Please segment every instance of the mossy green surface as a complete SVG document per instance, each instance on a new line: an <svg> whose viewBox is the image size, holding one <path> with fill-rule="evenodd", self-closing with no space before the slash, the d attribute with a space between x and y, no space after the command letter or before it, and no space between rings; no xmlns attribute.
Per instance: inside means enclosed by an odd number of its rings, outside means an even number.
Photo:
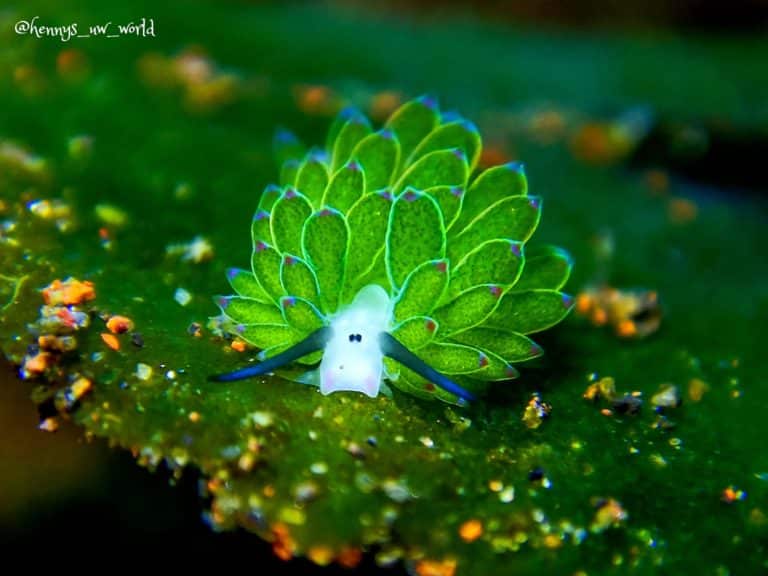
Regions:
<svg viewBox="0 0 768 576"><path fill-rule="evenodd" d="M213 525L226 528L241 525L271 539L278 524L287 526L299 554L324 545L334 551L381 543L381 558L456 560L458 573L576 573L757 573L766 569L767 455L763 448L768 393L760 343L768 307L763 200L735 200L727 192L697 188L672 180L672 193L695 201L699 210L691 222L669 219L669 199L651 195L642 175L580 163L562 141L545 146L523 129L504 142L525 165L531 192L546 198L537 238L569 248L577 265L565 288L575 294L597 277L593 239L609 228L616 244L608 275L613 286L657 289L665 310L660 331L644 340L626 341L575 316L538 339L546 353L513 382L493 386L486 401L464 410L399 394L372 400L338 393L324 398L314 389L274 377L219 385L205 382L206 376L242 365L254 352L238 353L204 327L198 339L187 328L218 313L211 295L227 293L226 267L249 265L251 217L265 185L279 179L271 157L274 126L291 126L306 142L321 143L332 117L298 109L295 85L322 82L359 105L380 88L438 93L491 132L527 103L548 99L597 119L602 107L645 101L671 115L699 114L763 126L767 120L743 101L768 94L768 84L755 73L766 49L736 41L548 38L453 23L411 37L401 25L325 15L313 10L190 4L182 21L165 8L61 4L54 13L32 3L3 12L0 137L18 141L45 161L45 167L18 171L0 165L0 196L6 205L1 219L16 223L0 232L0 348L14 362L21 362L42 300L39 290L54 279L71 275L95 282L97 298L85 307L132 317L145 343L140 349L122 334L120 351L109 350L101 340L102 320L77 334L79 355L50 378L54 390L64 386L69 373L91 377L95 387L70 417L87 432L135 452L141 463L199 467L210 479ZM234 69L240 80L234 101L198 113L188 108L182 93L143 82L140 61L151 50L169 56L188 43L201 43L220 66ZM34 12L52 21L155 18L157 39L90 39L65 46L53 39L18 38L10 24ZM607 416L581 397L593 372L614 377L619 391L642 391L645 402L640 414ZM60 197L72 208L73 229L64 232L27 210L27 201ZM681 387L684 405L666 413L676 427L659 430L649 399L667 381ZM168 245L187 241L205 235L215 250L211 261L195 264L165 253ZM111 230L112 248L102 246L94 205L108 202L126 213L127 224ZM56 57L64 47L83 51L91 70L81 81L56 72ZM594 523L598 498L618 500L629 515L618 527L600 531ZM554 408L541 426L530 430L520 419L533 391ZM94 138L90 158L67 152L69 139L84 133ZM460 538L460 526L472 518L482 522L483 535L469 543ZM648 68L663 55L667 85L649 81ZM712 77L711 60L732 64L729 84ZM704 380L709 388L698 403L686 396L691 379ZM21 64L36 70L43 90L18 79ZM720 496L730 484L746 492L746 498L726 505ZM456 70L473 69L472 88L456 81ZM190 291L193 300L183 307L173 299L178 287ZM136 377L138 362L154 368L148 381ZM546 481L529 481L529 473L540 466ZM547 277L558 279L556 258ZM373 49L386 41L391 51Z"/></svg>

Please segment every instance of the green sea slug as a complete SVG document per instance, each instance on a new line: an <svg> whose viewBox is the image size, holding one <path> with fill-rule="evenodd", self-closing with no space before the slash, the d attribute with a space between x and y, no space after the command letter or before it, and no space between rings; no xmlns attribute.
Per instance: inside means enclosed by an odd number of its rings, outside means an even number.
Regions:
<svg viewBox="0 0 768 576"><path fill-rule="evenodd" d="M526 245L540 221L542 198L529 195L523 166L517 162L493 167L474 175L481 150L480 134L472 123L454 114L441 114L434 99L422 97L403 104L377 132L360 112L348 108L332 124L325 149L305 150L289 132L276 135L276 149L281 165L280 186L269 185L262 195L252 223L253 250L250 270L230 269L227 276L236 295L216 298L227 330L262 350L259 364L211 378L218 381L231 381L302 365L307 369L293 379L319 386L320 392L357 391L372 397L387 389L385 381L410 394L461 404L472 399L488 382L509 380L519 376L514 364L542 355L542 349L526 335L547 329L561 321L574 305L571 297L561 292L573 266L567 253L556 247Z"/></svg>

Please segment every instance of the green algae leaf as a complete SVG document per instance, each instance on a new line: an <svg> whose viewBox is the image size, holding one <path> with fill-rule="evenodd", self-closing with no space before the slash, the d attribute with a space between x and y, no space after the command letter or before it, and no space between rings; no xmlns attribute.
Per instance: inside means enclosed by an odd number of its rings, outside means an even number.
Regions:
<svg viewBox="0 0 768 576"><path fill-rule="evenodd" d="M393 386L402 391L414 397L426 400L432 400L440 397L438 393L443 391L430 382L409 369L398 365L395 363L399 372L397 379L392 381ZM448 395L449 400L445 401L455 403L457 399L452 395ZM389 359L384 360L389 362Z"/></svg>
<svg viewBox="0 0 768 576"><path fill-rule="evenodd" d="M304 299L291 296L287 296L280 299L280 306L285 323L294 329L303 337L323 326L325 321L322 315L312 303Z"/></svg>
<svg viewBox="0 0 768 576"><path fill-rule="evenodd" d="M405 104L395 111L385 124L385 128L394 132L400 144L400 166L397 171L400 172L404 166L405 161L422 140L430 134L439 123L439 112L437 101L429 96L423 96Z"/></svg>
<svg viewBox="0 0 768 576"><path fill-rule="evenodd" d="M531 289L548 289L559 290L568 282L573 265L573 261L570 255L561 248L553 246L543 246L541 247L527 247L526 252L525 265L521 274L515 285L515 291L519 291Z"/></svg>
<svg viewBox="0 0 768 576"><path fill-rule="evenodd" d="M355 202L361 198L365 191L366 185L366 176L361 165L354 159L348 162L338 170L333 176L324 194L322 204L340 211L346 213Z"/></svg>
<svg viewBox="0 0 768 576"><path fill-rule="evenodd" d="M429 260L415 268L408 276L404 282L394 306L394 320L400 323L409 317L429 314L436 306L447 288L449 280L449 263L446 259Z"/></svg>
<svg viewBox="0 0 768 576"><path fill-rule="evenodd" d="M460 213L462 206L462 201L464 194L464 188L457 186L433 186L422 191L431 196L438 204L442 213L446 230L449 229Z"/></svg>
<svg viewBox="0 0 768 576"><path fill-rule="evenodd" d="M472 221L465 229L448 240L448 254L452 261L457 261L463 258L479 245L487 241L495 239L507 239L525 243L533 233L538 225L541 214L541 201L539 197L519 196L513 196L501 200L489 207Z"/></svg>
<svg viewBox="0 0 768 576"><path fill-rule="evenodd" d="M260 208L254 215L252 220L251 231L252 242L254 246L261 242L272 242L272 236L270 224L271 213Z"/></svg>
<svg viewBox="0 0 768 576"><path fill-rule="evenodd" d="M434 319L426 316L415 316L406 319L395 326L392 331L392 335L410 350L415 351L429 344L434 338L435 334L438 329L438 324Z"/></svg>
<svg viewBox="0 0 768 576"><path fill-rule="evenodd" d="M268 243L259 241L254 246L251 261L253 271L259 283L265 292L275 303L283 294L283 289L280 280L280 270L282 259L278 251Z"/></svg>
<svg viewBox="0 0 768 576"><path fill-rule="evenodd" d="M286 345L296 340L296 333L290 326L280 323L256 323L254 324L240 324L236 327L235 331L242 339L256 347L264 350L268 350L267 354L273 355L279 352L276 347Z"/></svg>
<svg viewBox="0 0 768 576"><path fill-rule="evenodd" d="M480 174L471 184L464 198L461 215L454 224L454 232L460 232L491 205L509 196L526 196L528 191L527 180L523 165L516 162L515 162L489 168Z"/></svg>
<svg viewBox="0 0 768 576"><path fill-rule="evenodd" d="M357 111L352 111L347 121L343 124L336 137L332 146L331 167L332 172L336 171L350 160L351 155L357 144L372 132L370 123L366 117Z"/></svg>
<svg viewBox="0 0 768 576"><path fill-rule="evenodd" d="M270 225L271 211L274 205L283 194L283 190L275 185L269 185L262 193L259 199L258 207L253 216L251 226L251 237L254 247L260 242L272 243L272 234Z"/></svg>
<svg viewBox="0 0 768 576"><path fill-rule="evenodd" d="M432 152L420 158L406 170L394 186L394 191L399 192L409 187L419 190L423 190L438 185L448 185L462 188L466 184L469 174L469 170L466 157L463 151L459 149L451 149Z"/></svg>
<svg viewBox="0 0 768 576"><path fill-rule="evenodd" d="M300 193L292 189L287 189L273 206L270 221L270 225L274 247L282 254L298 254L301 250L301 231L306 220L312 212L312 207L308 199Z"/></svg>
<svg viewBox="0 0 768 576"><path fill-rule="evenodd" d="M318 285L315 273L309 265L302 258L288 254L284 254L282 258L280 269L280 282L284 293L288 295L299 297L314 303L319 302Z"/></svg>
<svg viewBox="0 0 768 576"><path fill-rule="evenodd" d="M482 147L481 138L476 126L471 122L464 119L443 124L435 129L421 141L408 159L406 164L412 164L422 157L434 151L449 149L458 149L463 151L466 157L470 172L475 168L479 159Z"/></svg>
<svg viewBox="0 0 768 576"><path fill-rule="evenodd" d="M482 368L472 374L472 378L488 382L496 382L513 380L519 377L519 371L507 361L501 357L487 350L478 348L484 355L484 362Z"/></svg>
<svg viewBox="0 0 768 576"><path fill-rule="evenodd" d="M391 183L399 161L400 153L400 145L392 130L381 130L369 135L359 142L352 152L351 156L360 162L365 173L366 183L366 192L374 192L388 187Z"/></svg>
<svg viewBox="0 0 768 576"><path fill-rule="evenodd" d="M510 363L522 362L541 356L543 352L542 348L531 339L521 334L498 328L489 328L482 326L478 326L451 336L451 341L472 346L478 348L495 355Z"/></svg>
<svg viewBox="0 0 768 576"><path fill-rule="evenodd" d="M392 195L386 191L368 193L358 200L350 209L347 216L350 235L350 250L348 256L346 276L347 280L345 291L352 297L365 283L364 277L366 272L371 271L378 261L383 265L383 255L390 212L393 201Z"/></svg>
<svg viewBox="0 0 768 576"><path fill-rule="evenodd" d="M306 154L306 148L295 134L285 129L277 129L274 135L273 144L274 157L279 167L289 160L299 160Z"/></svg>
<svg viewBox="0 0 768 576"><path fill-rule="evenodd" d="M327 314L336 311L343 286L348 249L349 231L346 219L343 214L331 208L325 208L314 213L306 220L302 234L303 253L308 264L312 267L316 274L319 290L321 310Z"/></svg>
<svg viewBox="0 0 768 576"><path fill-rule="evenodd" d="M431 197L415 190L409 189L397 197L390 212L386 238L386 260L388 276L393 287L400 287L410 272L425 262L442 258L445 253L445 235L439 206Z"/></svg>
<svg viewBox="0 0 768 576"><path fill-rule="evenodd" d="M442 338L478 325L484 322L497 306L503 291L502 287L494 284L476 286L461 293L448 303L434 311L433 315L440 325L440 337Z"/></svg>
<svg viewBox="0 0 768 576"><path fill-rule="evenodd" d="M436 369L446 374L470 374L480 371L488 365L488 356L479 349L466 345L443 342L433 342L420 350L420 355L427 360Z"/></svg>
<svg viewBox="0 0 768 576"><path fill-rule="evenodd" d="M524 256L522 244L511 240L499 239L485 242L481 244L466 256L451 270L450 291L451 295L455 295L473 286L484 284L496 284L506 287L514 285L523 269Z"/></svg>
<svg viewBox="0 0 768 576"><path fill-rule="evenodd" d="M486 324L490 327L517 332L521 334L529 334L544 330L560 322L570 311L573 306L573 298L557 290L535 289L536 290L514 291L508 292L502 297L498 307L488 319Z"/></svg>
<svg viewBox="0 0 768 576"><path fill-rule="evenodd" d="M260 211L268 213L270 212L275 202L279 199L283 192L283 191L280 187L270 183L264 190L260 196L258 204L257 213Z"/></svg>
<svg viewBox="0 0 768 576"><path fill-rule="evenodd" d="M346 125L348 121L354 118L361 118L363 115L359 109L353 106L347 106L340 110L338 114L334 118L329 127L326 135L325 144L325 150L332 152L337 138L342 128Z"/></svg>
<svg viewBox="0 0 768 576"><path fill-rule="evenodd" d="M271 303L265 303L249 298L233 296L218 296L215 301L224 314L238 324L277 323L282 323L282 316L279 310Z"/></svg>
<svg viewBox="0 0 768 576"><path fill-rule="evenodd" d="M295 185L301 164L300 160L296 159L289 159L282 164L280 170L279 182L281 187L291 187Z"/></svg>
<svg viewBox="0 0 768 576"><path fill-rule="evenodd" d="M226 274L232 289L240 296L250 298L265 303L270 303L269 298L260 285L251 271L235 268L229 268Z"/></svg>
<svg viewBox="0 0 768 576"><path fill-rule="evenodd" d="M318 209L322 204L322 198L329 181L329 176L327 164L327 156L325 152L317 151L311 151L302 163L298 170L295 183L296 189L308 199L314 209Z"/></svg>

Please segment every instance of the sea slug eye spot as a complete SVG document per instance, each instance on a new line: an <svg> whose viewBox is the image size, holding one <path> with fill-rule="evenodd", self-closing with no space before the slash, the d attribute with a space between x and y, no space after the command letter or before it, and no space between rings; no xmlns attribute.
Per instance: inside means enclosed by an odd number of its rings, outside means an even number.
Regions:
<svg viewBox="0 0 768 576"><path fill-rule="evenodd" d="M350 342L353 342L355 339L355 335L353 334L349 334L349 338L348 336Z"/></svg>
<svg viewBox="0 0 768 576"><path fill-rule="evenodd" d="M358 334L356 336L356 340L357 342L361 342L362 338L362 335Z"/></svg>

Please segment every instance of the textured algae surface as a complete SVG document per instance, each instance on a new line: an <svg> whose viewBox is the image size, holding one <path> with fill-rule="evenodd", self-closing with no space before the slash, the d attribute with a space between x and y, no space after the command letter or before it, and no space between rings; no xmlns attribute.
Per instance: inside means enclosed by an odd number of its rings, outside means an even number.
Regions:
<svg viewBox="0 0 768 576"><path fill-rule="evenodd" d="M656 47L608 38L615 49L591 84L581 77L596 49L588 40L562 40L530 65L526 57L547 39L449 27L417 40L394 22L374 31L369 23L297 10L251 12L194 5L184 25L155 12L158 38L71 44L16 37L3 26L0 91L2 105L0 347L15 365L22 365L43 300L40 290L59 277L93 281L97 297L80 306L90 314L90 326L75 332L78 353L65 357L42 378L19 381L42 406L81 375L94 384L65 417L90 435L132 451L143 465L200 468L208 480L202 492L211 499L207 516L215 528L245 527L270 540L281 557L304 553L318 563L355 564L361 547L375 548L382 565L402 559L419 574L548 571L753 573L766 568L766 457L762 444L767 394L757 338L768 308L765 266L759 266L766 206L761 200L734 200L724 191L696 188L673 179L666 193L656 194L644 174L586 163L574 154L573 140L532 128L525 103L556 98L563 109L600 122L605 100L618 107L641 100L672 114L698 113L747 122L739 105L741 91L767 92L749 76L748 62L760 56L750 46L670 42ZM600 277L620 286L657 290L665 312L660 330L642 340L623 339L576 316L541 338L546 356L536 365L522 365L518 381L494 386L487 401L464 410L399 395L371 400L341 393L323 398L316 390L274 377L222 385L205 383L206 375L243 365L255 352L238 352L205 326L217 310L210 297L226 290L225 267L249 262L249 224L263 186L277 179L270 146L275 125L288 125L309 142L321 143L339 98L373 112L383 90L445 93L502 151L525 163L531 189L545 198L541 240L569 247L577 264L566 289L575 294ZM590 382L610 375L619 393L642 392L639 414L623 413L609 401L589 402L582 397ZM683 94L647 83L647 63L663 51L689 92L703 94L691 106ZM684 51L698 49L707 57L738 60L731 83L714 91L703 66L688 66ZM203 45L210 76L168 75L186 44ZM343 37L369 43L394 36L403 40L390 56L344 50ZM108 332L99 314L121 314L133 320L134 330L117 335L119 350L110 349L100 335ZM667 382L678 386L683 405L656 415L650 399ZM540 426L528 428L522 414L535 391L553 410ZM475 63L473 90L458 88L450 60ZM298 32L330 58L316 63L284 37ZM174 251L200 234L212 245L212 258ZM135 9L113 8L108 15L94 2L87 21L136 17ZM501 50L521 66L514 78L487 58ZM610 229L615 256L601 264L599 242ZM424 68L413 54L440 54L434 66ZM50 211L30 209L30 202L59 199ZM4 24L28 15L17 8L3 14ZM61 9L56 19L87 17ZM621 53L637 64L622 68Z"/></svg>

